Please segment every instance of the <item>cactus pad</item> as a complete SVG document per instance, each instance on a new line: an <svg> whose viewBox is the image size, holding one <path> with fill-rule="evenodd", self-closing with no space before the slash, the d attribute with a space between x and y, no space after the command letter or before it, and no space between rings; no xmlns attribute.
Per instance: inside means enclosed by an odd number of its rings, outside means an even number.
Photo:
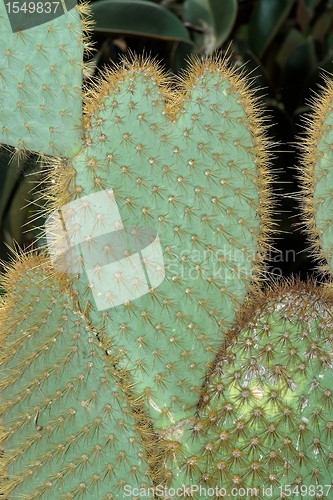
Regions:
<svg viewBox="0 0 333 500"><path fill-rule="evenodd" d="M139 407L134 411L122 388L122 380L115 370L109 357L98 340L98 333L89 325L80 311L75 312L72 300L65 290L63 280L58 280L44 259L32 256L21 259L9 273L7 280L9 291L0 310L2 356L0 385L2 390L1 410L2 420L1 444L4 454L1 460L0 491L7 499L14 498L55 500L77 498L122 499L124 487L128 484L132 487L151 486L147 462L147 446L143 447L140 436L143 432L149 436L149 426L144 430L144 415L140 415Z"/></svg>
<svg viewBox="0 0 333 500"><path fill-rule="evenodd" d="M310 236L314 255L320 262L323 271L333 273L333 174L332 166L333 156L333 82L326 77L326 85L312 103L312 114L305 122L306 138L301 142L302 152L302 161L299 169L303 185L303 189L300 194L299 199L303 209L305 228Z"/></svg>
<svg viewBox="0 0 333 500"><path fill-rule="evenodd" d="M55 210L50 217L48 235L54 265L79 276L72 283L82 308L88 311L93 324L107 332L120 366L131 372L137 393L147 398L156 426L162 427L186 417L197 401L205 374L216 354L224 333L231 325L261 261L269 226L268 184L266 169L269 156L261 114L254 96L243 78L221 60L210 60L203 62L193 62L176 91L171 80L163 74L155 63L135 61L109 73L90 95L84 112L85 140L80 154L70 163L59 163L51 175L56 177ZM61 254L67 255L67 267L61 268Z"/></svg>
<svg viewBox="0 0 333 500"><path fill-rule="evenodd" d="M29 150L48 155L73 157L81 148L82 91L83 37L79 10L75 7L64 11L62 2L51 2L47 5L62 11L62 15L47 19L43 9L49 8L42 2L38 2L40 13L35 13L35 26L25 26L25 21L30 19L29 13L22 15L22 11L8 13L5 7L14 8L13 2L0 2L0 114L1 118L0 143L12 146L20 150ZM17 25L16 19L21 19L23 23ZM21 7L22 2L18 2L14 5ZM38 24L42 17L44 22Z"/></svg>
<svg viewBox="0 0 333 500"><path fill-rule="evenodd" d="M332 417L333 399L333 300L332 291L310 285L292 283L283 285L265 295L259 293L254 298L254 304L246 310L242 324L231 332L229 346L221 350L206 386L206 392L201 398L199 415L187 435L188 439L183 438L183 454L186 448L188 456L179 458L177 465L182 472L177 479L187 484L200 484L210 486L223 485L229 494L240 488L252 494L231 494L235 498L282 498L288 496L294 498L331 497L333 485L333 421Z"/></svg>

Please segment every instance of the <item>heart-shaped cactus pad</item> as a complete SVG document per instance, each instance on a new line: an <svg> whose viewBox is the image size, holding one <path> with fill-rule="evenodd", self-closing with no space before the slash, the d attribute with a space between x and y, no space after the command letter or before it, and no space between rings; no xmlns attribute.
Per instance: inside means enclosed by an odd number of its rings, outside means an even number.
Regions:
<svg viewBox="0 0 333 500"><path fill-rule="evenodd" d="M154 63L135 61L108 73L88 97L84 113L84 143L81 151L70 163L58 161L51 174L54 183L51 189L55 202L45 227L51 258L55 267L74 275L73 286L79 303L94 325L108 336L110 352L118 358L119 367L130 371L136 393L146 399L156 426L162 428L192 415L207 371L223 339L224 333L233 323L247 293L249 285L258 275L270 226L267 171L269 144L264 131L264 124L257 102L244 77L229 68L224 60L193 61L186 74L175 83Z"/></svg>

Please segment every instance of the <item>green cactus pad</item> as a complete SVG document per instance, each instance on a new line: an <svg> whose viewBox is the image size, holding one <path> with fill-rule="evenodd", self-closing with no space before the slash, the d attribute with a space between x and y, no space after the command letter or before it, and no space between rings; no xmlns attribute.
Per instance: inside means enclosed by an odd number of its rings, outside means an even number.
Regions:
<svg viewBox="0 0 333 500"><path fill-rule="evenodd" d="M300 169L300 175L303 185L299 198L303 211L304 226L310 237L312 244L314 256L319 260L323 271L333 273L333 172L332 168L333 154L333 82L326 77L326 86L312 102L312 114L305 122L306 135L301 144L302 158Z"/></svg>
<svg viewBox="0 0 333 500"><path fill-rule="evenodd" d="M294 498L331 498L333 486L333 308L333 298L332 291L310 285L293 283L280 286L263 294L259 292L253 299L253 304L247 308L240 326L232 331L229 339L231 343L221 351L206 385L206 391L200 401L197 420L191 423L191 431L184 434L182 451L187 457L180 457L172 466L179 469L177 481L187 484L200 484L204 487L224 487L233 498Z"/></svg>
<svg viewBox="0 0 333 500"><path fill-rule="evenodd" d="M19 31L12 31L17 19L30 19L27 13L22 17L22 11L7 13L6 6L13 9L14 3L0 2L0 13L0 143L12 146L20 150L29 150L48 155L73 157L81 148L82 82L83 39L80 15L77 7L64 11L62 2L51 2L47 4L54 10L56 6L64 12L60 17L48 18L43 10L49 7L38 1L40 13L35 13L36 25L44 15L43 23L25 29L19 25ZM22 7L22 2L16 2L15 7ZM37 2L31 3L37 8Z"/></svg>
<svg viewBox="0 0 333 500"><path fill-rule="evenodd" d="M0 385L2 390L1 411L2 418L1 445L3 452L0 475L0 491L6 499L40 499L55 500L75 498L123 499L125 486L132 488L151 485L147 461L147 447L142 446L140 435L144 432L149 435L149 427L143 429L144 417L137 408L133 411L122 389L122 382L97 338L98 334L87 322L82 313L73 309L73 301L64 289L64 284L54 275L44 259L31 256L20 261L9 273L7 280L11 289L0 310L2 356Z"/></svg>
<svg viewBox="0 0 333 500"><path fill-rule="evenodd" d="M220 59L193 63L179 85L181 90L176 91L171 80L166 77L155 64L136 62L110 73L96 87L85 109L85 142L81 152L70 164L60 164L50 175L58 177L55 204L61 214L53 213L55 226L49 230L50 249L55 265L61 265L61 254L67 254L66 272L79 273L73 284L82 308L89 310L91 322L108 333L113 353L120 357L119 366L131 372L137 394L146 396L155 425L161 428L190 415L198 398L206 372L215 356L225 331L229 329L259 267L269 226L268 185L266 167L269 156L260 110L244 79ZM64 222L67 233L61 231Z"/></svg>

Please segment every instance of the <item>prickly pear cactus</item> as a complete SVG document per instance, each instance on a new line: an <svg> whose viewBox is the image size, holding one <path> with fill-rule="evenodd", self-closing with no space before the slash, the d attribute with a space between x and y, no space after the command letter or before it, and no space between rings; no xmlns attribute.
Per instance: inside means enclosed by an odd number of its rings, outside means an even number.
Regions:
<svg viewBox="0 0 333 500"><path fill-rule="evenodd" d="M124 487L129 484L133 487L148 487L152 485L149 463L158 464L158 444L140 403L132 399L126 387L127 375L115 370L113 359L105 354L105 349L98 338L99 334L87 321L81 312L73 307L73 299L67 294L65 277L55 275L48 259L32 256L21 258L7 276L6 283L9 292L1 307L1 402L0 411L2 415L1 445L4 450L0 472L0 492L5 498L46 499L95 498L123 498Z"/></svg>
<svg viewBox="0 0 333 500"><path fill-rule="evenodd" d="M326 85L312 103L312 113L305 123L306 137L301 141L302 155L302 160L300 168L300 176L303 183L303 189L299 198L302 205L306 229L310 237L314 254L318 259L323 270L333 273L333 205L332 201L333 191L333 172L331 167L333 158L332 146L333 142L333 82L326 77Z"/></svg>
<svg viewBox="0 0 333 500"><path fill-rule="evenodd" d="M83 122L83 144L75 159L56 159L50 167L49 214L46 225L49 257L21 256L5 277L6 295L1 304L1 441L3 450L0 493L7 499L135 498L149 489L168 499L176 489L197 498L231 495L235 498L329 497L333 483L332 415L333 301L331 288L292 283L264 293L252 288L252 301L240 312L250 285L257 279L270 227L269 181L266 169L270 150L257 102L245 82L221 60L194 61L175 92L172 81L152 62L135 61L108 73L87 98ZM324 254L330 238L330 225L321 207L326 201L321 192L328 194L324 178L329 182L328 161L330 117L326 100L320 111L326 125L319 141L319 153L313 153L315 125L307 141L307 155L313 162L306 175L305 188L310 190L310 179L316 179L314 199Z"/></svg>
<svg viewBox="0 0 333 500"><path fill-rule="evenodd" d="M106 333L121 367L130 372L137 394L145 398L156 426L162 428L192 415L207 370L215 357L224 334L232 324L253 279L257 275L269 227L268 179L266 169L269 156L260 109L244 78L229 68L223 60L208 60L203 62L194 61L179 84L182 89L175 91L172 83L152 62L135 61L109 73L90 95L84 113L84 144L80 153L69 163L60 162L51 175L56 175L56 187L52 186L56 209L50 216L46 231L54 265L69 274L78 273L72 284L81 308L85 310L93 324Z"/></svg>
<svg viewBox="0 0 333 500"><path fill-rule="evenodd" d="M333 298L331 289L316 287L310 284L288 283L264 293L259 292L244 312L243 319L230 333L229 345L221 349L210 375L207 380L205 390L199 402L197 418L183 435L173 447L178 453L174 461L179 470L176 486L193 484L192 492L196 498L206 498L204 491L219 491L220 495L236 498L311 498L331 498L333 486L333 315Z"/></svg>
<svg viewBox="0 0 333 500"><path fill-rule="evenodd" d="M20 150L29 150L48 155L72 157L81 149L82 88L83 32L79 10L73 2L67 1L67 10L64 2L51 2L46 5L42 2L29 3L25 11L16 9L23 7L21 2L0 2L0 47L1 51L0 72L0 112L1 118L0 143L10 145ZM26 12L33 6L35 11L30 14ZM84 11L84 7L79 8Z"/></svg>

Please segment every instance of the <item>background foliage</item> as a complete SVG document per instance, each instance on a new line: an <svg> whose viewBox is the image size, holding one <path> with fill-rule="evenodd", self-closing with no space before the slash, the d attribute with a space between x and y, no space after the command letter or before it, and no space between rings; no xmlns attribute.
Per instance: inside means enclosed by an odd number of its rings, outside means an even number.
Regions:
<svg viewBox="0 0 333 500"><path fill-rule="evenodd" d="M303 278L314 272L314 264L309 253L307 242L300 229L299 211L296 202L290 195L298 190L296 171L297 157L296 139L303 132L302 119L309 110L309 98L323 85L323 74L333 71L333 0L107 0L95 0L91 5L95 24L93 39L96 50L91 71L94 75L112 62L119 62L123 56L133 52L137 54L148 54L160 61L165 68L177 74L185 67L187 58L192 54L207 55L216 52L232 54L233 63L249 74L266 110L271 137L279 144L276 148L272 171L275 176L274 187L278 202L275 208L276 234L274 244L275 250L271 252L269 267L276 276L298 274ZM30 246L36 234L34 227L44 224L42 218L35 220L35 212L40 202L33 190L44 178L35 155L10 161L12 154L4 149L0 153L0 242L0 259L7 260L15 241L24 248Z"/></svg>

